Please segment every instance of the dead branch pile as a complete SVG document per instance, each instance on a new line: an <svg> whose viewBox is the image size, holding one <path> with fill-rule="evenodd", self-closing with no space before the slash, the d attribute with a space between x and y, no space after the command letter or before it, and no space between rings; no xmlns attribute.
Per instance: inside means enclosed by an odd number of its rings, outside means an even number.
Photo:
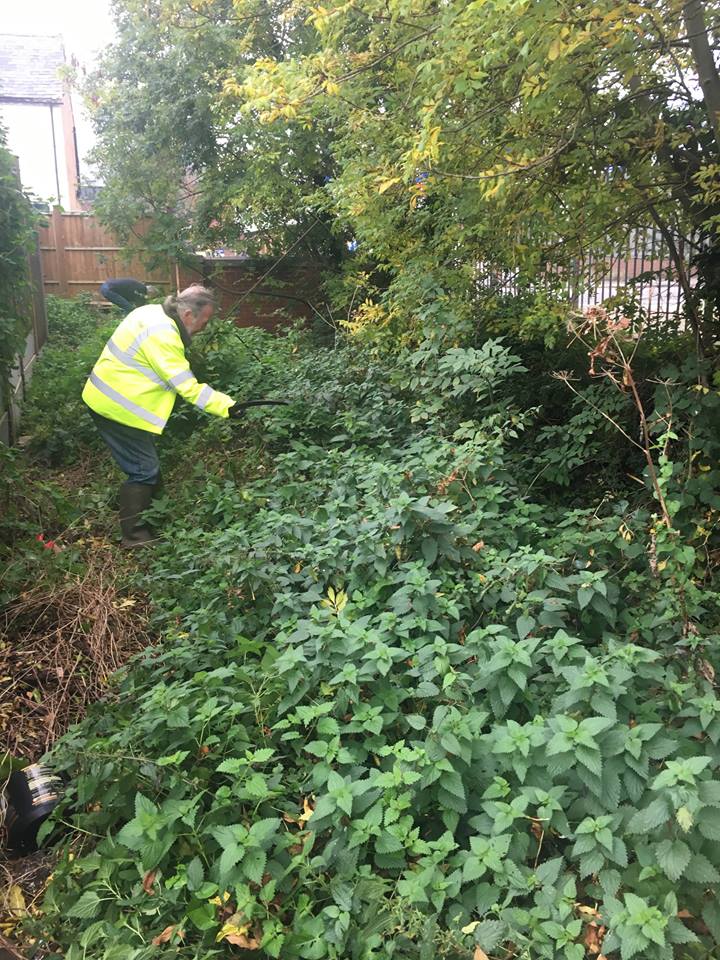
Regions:
<svg viewBox="0 0 720 960"><path fill-rule="evenodd" d="M108 676L148 643L146 628L146 609L142 601L123 594L117 583L117 566L110 551L95 550L87 559L84 572L51 589L42 582L28 590L0 614L0 756L5 753L31 761L37 760L68 727L83 716L88 704L107 694Z"/></svg>

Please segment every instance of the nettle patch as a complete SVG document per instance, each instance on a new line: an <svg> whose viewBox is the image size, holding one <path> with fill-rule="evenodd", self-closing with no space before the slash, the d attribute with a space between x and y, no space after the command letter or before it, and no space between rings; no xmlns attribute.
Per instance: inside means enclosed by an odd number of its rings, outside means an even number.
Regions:
<svg viewBox="0 0 720 960"><path fill-rule="evenodd" d="M720 937L716 887L720 882L720 705L713 684L717 642L692 580L693 554L661 532L651 517L620 502L573 512L529 499L520 434L529 417L513 409L506 393L518 369L499 346L440 367L443 378L456 367L462 382L439 397L424 380L432 405L418 417L418 397L382 392L368 408L358 385L357 402L289 434L270 477L241 482L207 479L201 496L190 477L165 509L174 519L145 576L168 639L136 662L121 681L117 702L104 706L62 741L53 761L73 777L64 816L82 828L66 844L43 908L43 936L64 949L67 960L141 960L152 957L204 958L246 952L289 960L361 960L455 958L673 958L714 956ZM486 386L488 358L497 353L499 375L479 414L459 406ZM337 379L347 384L348 356L337 356ZM652 531L654 574L647 559L647 531ZM477 384L468 375L482 362Z"/></svg>

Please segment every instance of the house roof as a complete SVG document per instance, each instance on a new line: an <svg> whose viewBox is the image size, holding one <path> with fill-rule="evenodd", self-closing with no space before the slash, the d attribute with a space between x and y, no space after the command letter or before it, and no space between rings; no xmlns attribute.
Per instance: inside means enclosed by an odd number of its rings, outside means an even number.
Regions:
<svg viewBox="0 0 720 960"><path fill-rule="evenodd" d="M45 36L0 34L0 101L15 101L45 103L60 103L63 98L63 84L58 70L65 65L64 47L61 36Z"/></svg>

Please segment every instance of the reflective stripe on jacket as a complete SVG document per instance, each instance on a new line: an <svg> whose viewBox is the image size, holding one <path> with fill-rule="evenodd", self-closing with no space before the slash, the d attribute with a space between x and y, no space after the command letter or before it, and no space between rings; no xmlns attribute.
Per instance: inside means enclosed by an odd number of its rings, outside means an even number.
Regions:
<svg viewBox="0 0 720 960"><path fill-rule="evenodd" d="M182 339L176 324L159 305L147 305L135 309L119 324L94 367L83 391L82 398L93 411L111 420L158 434L162 432L172 411L177 394L209 413L225 418L234 402L232 398L197 381L188 364Z"/></svg>

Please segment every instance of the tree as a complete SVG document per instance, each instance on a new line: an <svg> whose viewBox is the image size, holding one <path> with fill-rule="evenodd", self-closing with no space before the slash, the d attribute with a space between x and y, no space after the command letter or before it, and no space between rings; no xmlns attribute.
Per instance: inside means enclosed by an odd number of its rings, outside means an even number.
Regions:
<svg viewBox="0 0 720 960"><path fill-rule="evenodd" d="M282 59L303 54L313 34L292 14L289 0L256 0L240 5L228 0L189 3L182 0L120 0L114 5L119 38L106 52L97 70L84 82L84 91L93 113L98 140L95 158L104 186L97 211L124 238L143 243L155 258L182 257L194 249L222 244L275 253L293 247L321 256L338 251L338 243L307 201L331 170L328 137L285 123L259 125L251 115L240 115L226 94L258 57ZM143 239L132 236L136 223L145 216L151 219L150 233Z"/></svg>
<svg viewBox="0 0 720 960"><path fill-rule="evenodd" d="M94 81L101 167L109 184L101 209L114 224L128 228L140 213L154 214L156 246L209 242L214 229L228 243L252 233L266 249L286 251L297 243L341 257L344 239L357 238L358 252L347 271L355 320L433 320L439 302L444 316L470 316L478 262L520 271L529 282L552 263L561 273L592 251L596 263L634 230L655 224L672 253L699 355L712 358L720 313L720 145L718 141L720 0L581 0L573 5L556 0L325 0L322 6L287 0L117 0L120 34ZM683 249L693 250L693 269L689 271Z"/></svg>
<svg viewBox="0 0 720 960"><path fill-rule="evenodd" d="M669 246L686 296L687 315L701 354L712 354L720 304L720 251L717 238L720 83L715 58L720 40L720 5L716 0L564 3L557 0L491 0L485 2L402 0L333 1L305 9L319 36L319 47L280 70L271 62L258 63L238 90L246 104L269 103L263 115L271 123L278 114L333 126L339 174L328 188L338 214L395 274L402 297L408 292L407 269L417 266L416 280L431 273L445 290L460 267L467 281L478 259L536 274L550 262L560 266L612 247L638 225L657 224ZM679 247L683 243L693 248L697 279L687 272Z"/></svg>

